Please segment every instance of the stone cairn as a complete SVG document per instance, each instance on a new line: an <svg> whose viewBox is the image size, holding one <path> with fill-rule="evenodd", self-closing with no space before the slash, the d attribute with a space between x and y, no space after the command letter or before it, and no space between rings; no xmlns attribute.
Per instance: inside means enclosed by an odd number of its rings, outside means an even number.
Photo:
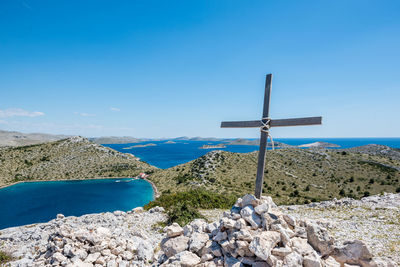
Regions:
<svg viewBox="0 0 400 267"><path fill-rule="evenodd" d="M168 236L161 242L162 255L159 260L161 266L234 266L277 266L332 267L341 267L360 266L364 267L381 266L394 266L390 263L384 262L378 259L374 259L364 243L358 240L345 242L340 245L335 245L334 240L328 233L326 229L316 222L307 220L297 220L292 216L285 214L276 206L271 197L262 197L258 199L249 194L237 200L230 212L225 212L223 217L219 222L209 223L201 219L197 219L182 228L176 223L163 229Z"/></svg>
<svg viewBox="0 0 400 267"><path fill-rule="evenodd" d="M31 266L35 267L48 266L87 267L100 267L104 266L111 267L150 266L153 259L160 257L155 253L155 249L158 245L160 239L144 233L132 231L120 228L115 224L108 227L98 226L98 222L88 214L84 224L75 224L71 225L64 222L64 215L59 214L54 222L58 224L55 232L50 234L48 238L47 246L41 247L37 247L37 255L33 263L20 263L10 265L20 267ZM148 220L143 215L155 214L164 217L164 209L161 207L155 207L144 213L142 207L138 207L127 213L120 211L104 214L103 222L110 218L114 222L120 218L125 219L128 214L136 214L144 220ZM154 222L148 221L149 225Z"/></svg>

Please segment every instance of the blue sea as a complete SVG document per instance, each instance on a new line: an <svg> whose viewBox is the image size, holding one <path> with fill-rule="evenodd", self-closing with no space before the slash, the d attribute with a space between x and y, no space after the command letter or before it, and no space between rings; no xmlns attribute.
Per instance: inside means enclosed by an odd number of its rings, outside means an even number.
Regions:
<svg viewBox="0 0 400 267"><path fill-rule="evenodd" d="M42 222L46 222L55 218L60 213L68 216L72 215L79 216L84 214L105 212L118 210L127 211L137 207L142 206L153 200L153 190L151 184L144 180L136 180L124 178L122 179L101 179L78 181L27 182L17 184L4 188L0 189L0 229L9 227Z"/></svg>
<svg viewBox="0 0 400 267"><path fill-rule="evenodd" d="M171 140L165 140L161 141L152 141L130 144L115 144L105 145L123 153L130 153L138 157L143 161L162 169L168 168L188 162L202 156L208 152L216 149L198 149L204 145L214 145L224 143L223 141L204 141ZM273 140L295 146L319 141L331 143L339 145L339 148L347 148L371 144L378 144L385 145L396 148L400 148L400 138L277 138ZM245 153L258 150L258 146L238 145L227 145L226 148L220 148L217 150L223 150L232 152ZM150 143L156 144L156 146L141 147L137 147L129 149L123 149L125 148L137 145L144 145ZM173 141L173 144L167 142L169 141Z"/></svg>

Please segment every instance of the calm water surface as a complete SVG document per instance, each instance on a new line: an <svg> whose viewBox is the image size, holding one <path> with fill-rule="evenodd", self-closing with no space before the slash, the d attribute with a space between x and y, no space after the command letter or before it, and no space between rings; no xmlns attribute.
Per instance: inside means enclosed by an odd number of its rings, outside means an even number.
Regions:
<svg viewBox="0 0 400 267"><path fill-rule="evenodd" d="M171 144L166 142L170 140L164 140L162 141L151 141L132 144L115 144L105 145L123 153L130 153L138 157L142 160L156 167L165 169L188 162L202 156L208 152L216 149L200 149L198 148L204 145L213 145L223 143L222 141L201 141L171 140L176 143ZM342 148L347 148L371 144L378 144L390 146L396 148L400 148L400 138L277 138L273 140L295 146L320 141L337 144ZM233 152L242 153L246 153L258 150L258 146L236 145L227 145L225 148L218 149ZM156 146L138 147L127 149L123 149L125 148L137 145L149 144L148 143L156 144Z"/></svg>
<svg viewBox="0 0 400 267"><path fill-rule="evenodd" d="M0 189L0 229L8 227L48 221L55 218L59 212L67 216L73 215L78 216L91 213L96 213L119 210L127 211L146 204L153 199L153 190L151 184L144 180L134 180L133 179L102 179L79 181L30 182L17 184L6 188Z"/></svg>

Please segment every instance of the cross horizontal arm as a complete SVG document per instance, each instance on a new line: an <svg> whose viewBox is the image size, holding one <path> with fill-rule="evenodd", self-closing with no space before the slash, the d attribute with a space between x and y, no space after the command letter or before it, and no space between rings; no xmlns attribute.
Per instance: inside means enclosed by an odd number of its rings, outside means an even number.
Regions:
<svg viewBox="0 0 400 267"><path fill-rule="evenodd" d="M221 124L221 128L257 128L262 126L262 122L260 120L256 120L254 121L232 121L222 122Z"/></svg>
<svg viewBox="0 0 400 267"><path fill-rule="evenodd" d="M271 127L275 127L294 126L299 126L314 125L318 125L322 124L322 117L307 117L303 118L297 118L285 119L281 119L271 120L270 125Z"/></svg>
<svg viewBox="0 0 400 267"><path fill-rule="evenodd" d="M302 118L280 119L275 119L270 121L270 127L274 127L295 126L318 125L322 124L322 117L304 117L306 118ZM258 128L263 126L261 120L256 120L252 121L232 121L222 122L221 124L221 128Z"/></svg>

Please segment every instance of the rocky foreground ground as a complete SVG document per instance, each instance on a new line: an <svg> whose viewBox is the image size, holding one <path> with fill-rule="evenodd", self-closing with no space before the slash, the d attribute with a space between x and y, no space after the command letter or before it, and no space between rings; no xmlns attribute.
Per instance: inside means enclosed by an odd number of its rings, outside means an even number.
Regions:
<svg viewBox="0 0 400 267"><path fill-rule="evenodd" d="M338 200L327 201L305 205L299 205L280 207L286 212L297 218L307 218L321 222L338 242L351 239L357 239L366 243L371 249L374 255L393 261L400 265L400 194L386 194L366 197L359 200L345 198Z"/></svg>
<svg viewBox="0 0 400 267"><path fill-rule="evenodd" d="M358 201L347 199L318 203L306 206L291 206L278 208L268 196L258 199L251 195L247 195L238 200L232 209L223 213L222 218L213 222L197 219L183 228L176 224L162 229L158 223L165 221L167 217L162 208L157 207L147 211L137 208L132 211L84 215L80 217L65 217L61 215L47 223L5 229L0 231L0 250L11 254L14 259L9 265L14 266L181 266L303 266L308 267L329 266L398 266L399 218L400 194L389 194L382 196L374 196ZM348 218L357 218L361 221L354 223L340 219L345 217L342 208L346 208ZM385 211L384 215L374 215L373 211ZM381 250L394 245L392 250ZM385 235L380 236L371 234L378 232ZM391 223L391 217L398 220ZM384 220L387 226L381 226ZM365 209L365 204L370 210Z"/></svg>

